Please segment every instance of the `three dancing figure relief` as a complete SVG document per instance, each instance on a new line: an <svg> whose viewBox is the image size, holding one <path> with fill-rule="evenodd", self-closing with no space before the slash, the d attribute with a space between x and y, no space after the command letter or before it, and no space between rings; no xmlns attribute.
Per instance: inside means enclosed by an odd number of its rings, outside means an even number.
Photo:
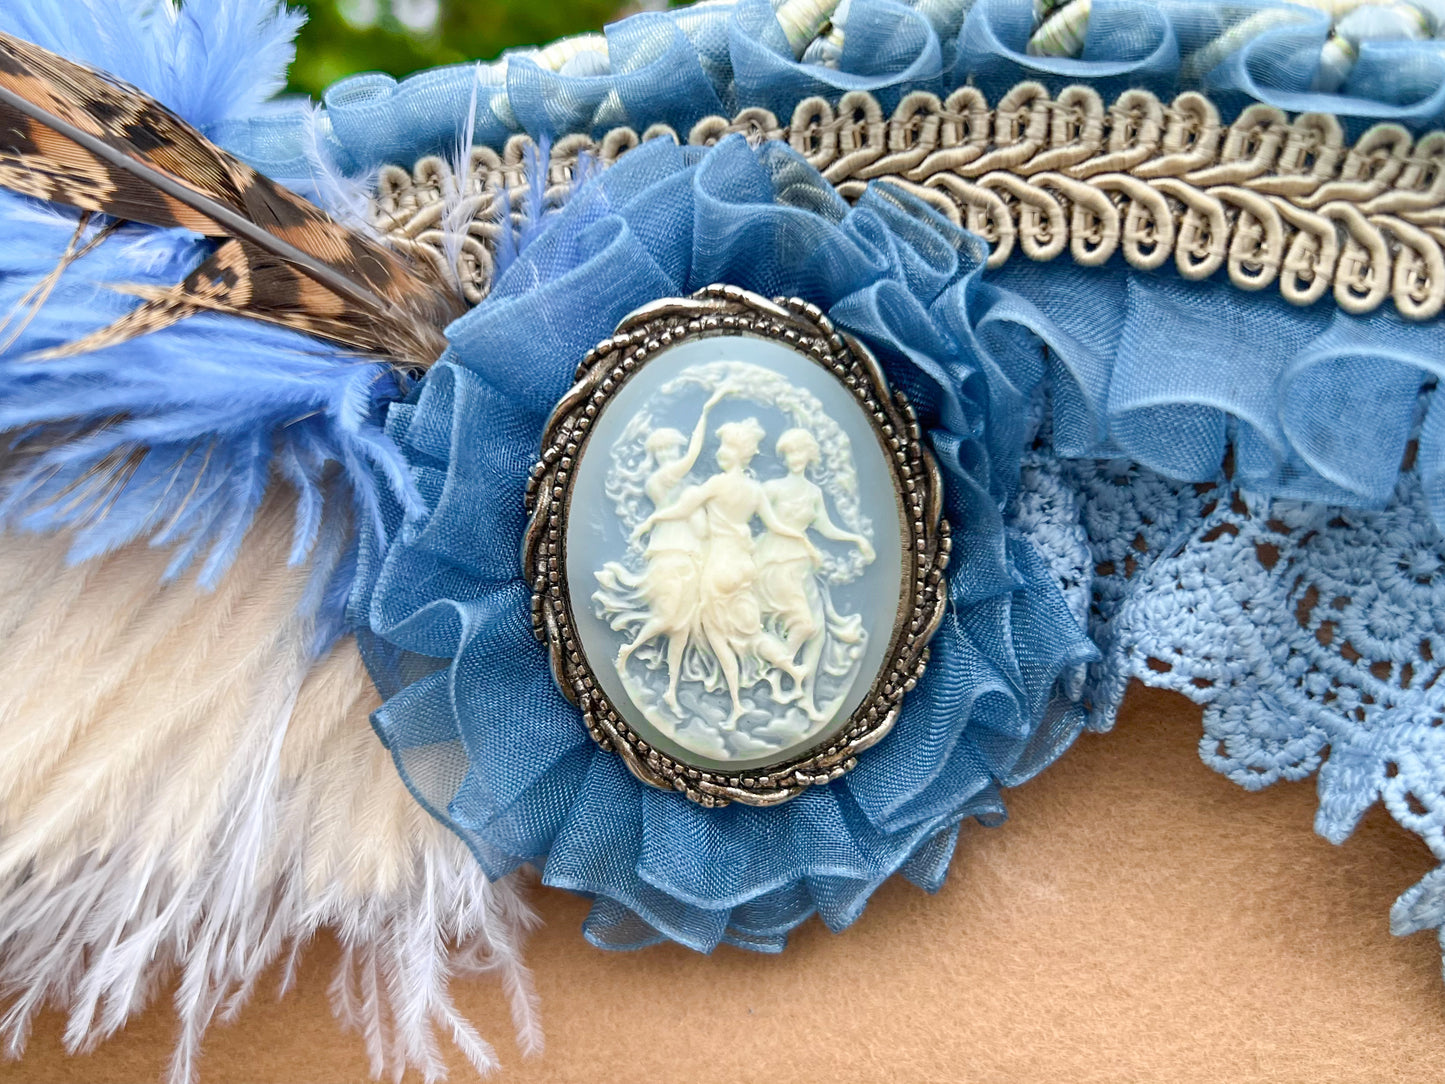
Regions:
<svg viewBox="0 0 1445 1084"><path fill-rule="evenodd" d="M808 474L820 464L820 440L804 425L790 424L770 443L784 475L761 481L753 467L770 436L756 415L712 425L714 472L699 467L715 407L726 398L758 398L758 392L735 379L719 381L688 436L672 427L647 427L635 476L652 510L630 531L634 567L611 561L597 573L599 614L627 637L615 658L616 669L629 693L653 722L676 735L680 728L709 731L719 753L754 751L771 738L790 743L828 723L851 688L867 638L861 616L840 614L831 597L823 552L812 535L856 549L850 579L876 558L866 534L839 526L830 514L827 494ZM851 473L847 437L836 436Z"/></svg>

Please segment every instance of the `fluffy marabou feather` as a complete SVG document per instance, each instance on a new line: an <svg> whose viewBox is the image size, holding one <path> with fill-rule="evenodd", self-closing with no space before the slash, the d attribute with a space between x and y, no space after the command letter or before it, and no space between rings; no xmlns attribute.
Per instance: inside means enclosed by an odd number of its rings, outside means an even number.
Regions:
<svg viewBox="0 0 1445 1084"><path fill-rule="evenodd" d="M529 152L524 164L527 185L520 198L520 205L513 203L510 191L503 189L498 209L499 220L503 227L498 231L494 278L500 278L541 233L548 217L556 213L568 194L567 190L549 191L546 164L550 160L551 142L544 137ZM580 158L574 171L574 183L583 184L597 167L593 160L584 155Z"/></svg>
<svg viewBox="0 0 1445 1084"><path fill-rule="evenodd" d="M5 486L0 506L5 522L33 529L75 528L78 560L143 536L177 545L173 574L206 548L211 549L202 579L209 585L230 560L275 469L305 491L292 559L303 558L315 538L323 480L332 463L343 468L364 514L375 508L374 467L406 489L399 456L380 430L380 403L397 393L389 366L363 362L291 333L221 316L201 316L159 333L79 356L32 363L19 356L104 324L132 304L104 286L111 281L164 283L193 260L202 243L174 232L127 227L73 265L0 362L0 428L12 434L12 454L0 466ZM64 248L75 227L68 215L0 194L0 224L9 242L0 249L0 312L12 307ZM139 450L120 485L110 464Z"/></svg>
<svg viewBox="0 0 1445 1084"><path fill-rule="evenodd" d="M466 118L450 156L449 182L442 193L442 214L440 224L442 235L442 248L448 273L459 296L463 293L459 272L463 243L469 235L477 207L476 199L470 189L471 165L478 100L482 81L482 67L479 63L474 69L470 100Z"/></svg>
<svg viewBox="0 0 1445 1084"><path fill-rule="evenodd" d="M381 234L371 217L371 200L376 189L377 169L354 172L345 169L336 161L334 149L328 144L330 120L323 105L313 102L306 113L305 146L310 172L309 177L287 179L293 188L327 210L338 221L355 231L381 240Z"/></svg>
<svg viewBox="0 0 1445 1084"><path fill-rule="evenodd" d="M118 1029L178 972L175 1006L182 1025L170 1079L193 1080L203 1032L214 1018L234 1015L268 966L289 959L322 927L334 927L344 949L332 994L342 1021L362 1032L378 1075L417 1068L429 1081L445 1075L436 1032L452 1040L481 1072L496 1064L491 1049L459 1014L446 991L453 976L500 972L524 1043L539 1043L531 986L517 950L532 919L509 883L489 885L461 844L423 812L405 790L367 720L375 699L353 645L344 640L319 664L313 664L312 631L299 603L316 574L285 567L291 510L282 496L267 501L233 568L208 595L183 582L157 587L163 555L139 546L73 568L57 538L14 540L0 550L0 575L16 589L0 597L0 646L8 673L0 702L0 1039L12 1056L21 1053L33 1014L48 1003L69 1013L68 1045L85 1050Z"/></svg>

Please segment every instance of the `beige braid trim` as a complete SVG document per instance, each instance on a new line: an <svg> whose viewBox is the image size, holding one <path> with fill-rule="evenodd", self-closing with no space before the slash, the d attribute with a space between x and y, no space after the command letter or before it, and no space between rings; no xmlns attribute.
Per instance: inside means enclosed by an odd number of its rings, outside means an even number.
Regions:
<svg viewBox="0 0 1445 1084"><path fill-rule="evenodd" d="M1371 313L1388 298L1411 321L1435 317L1445 300L1445 131L1414 138L1399 124L1377 124L1349 147L1337 118L1317 113L1290 118L1274 107L1253 104L1232 125L1222 126L1216 106L1199 93L1183 93L1167 106L1147 91L1129 90L1107 108L1093 88L1071 85L1054 98L1037 82L1015 85L993 109L975 87L960 88L943 101L929 92L909 93L889 117L869 93L849 92L836 106L819 97L800 103L786 128L763 108L700 121L686 137L692 145L711 145L730 133L789 143L849 200L857 200L870 180L904 188L990 243L992 267L1019 253L1041 262L1069 253L1080 265L1101 265L1118 252L1136 269L1155 269L1172 258L1185 279L1202 280L1225 268L1231 282L1247 291L1277 286L1288 301L1307 306L1329 293L1350 314ZM504 189L518 207L536 151L528 136L516 136L501 151L474 147L464 194L442 158L424 157L411 169L384 167L372 209L374 225L399 248L444 268L454 262L469 300L479 302L489 290ZM646 139L680 136L663 125L642 132L614 128L602 138L567 136L553 145L547 170L548 200L564 200L581 160L608 166ZM466 228L460 247L444 241L449 222Z"/></svg>

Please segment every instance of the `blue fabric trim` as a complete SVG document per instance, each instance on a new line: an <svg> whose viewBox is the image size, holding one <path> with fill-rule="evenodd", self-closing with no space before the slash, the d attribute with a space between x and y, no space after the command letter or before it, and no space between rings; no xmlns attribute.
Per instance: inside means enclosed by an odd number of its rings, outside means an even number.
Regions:
<svg viewBox="0 0 1445 1084"><path fill-rule="evenodd" d="M529 50L516 50L493 63L435 68L399 81L375 72L344 79L326 91L323 142L342 167L357 171L452 149L475 84L480 82L475 141L499 149L509 136L525 132L538 140L630 124L640 131L660 121L684 131L704 116L762 105L785 119L800 100L815 93L835 99L850 89L870 90L890 108L907 91L948 89L971 82L995 96L1023 79L1039 79L1052 89L1086 81L1107 98L1135 86L1167 96L1189 89L1204 90L1221 103L1227 118L1256 100L1293 112L1326 112L1340 116L1353 135L1377 120L1398 121L1416 132L1445 123L1445 59L1434 41L1365 41L1349 78L1337 93L1310 92L1332 24L1326 12L1271 0L1245 0L1225 5L1206 0L1094 0L1082 55L1078 59L1029 56L1025 50L1034 25L1032 4L1018 0L989 0L953 5L954 17L936 23L906 0L851 0L845 49L835 70L795 59L768 0L741 0L735 3L636 15L607 27L608 58L582 76L540 68ZM297 107L230 122L220 130L227 145L280 179L303 180L309 176L313 141L308 111ZM1285 15L1202 72L1193 70L1202 49L1251 16Z"/></svg>
<svg viewBox="0 0 1445 1084"><path fill-rule="evenodd" d="M368 539L377 582L358 580L355 607L381 688L407 689L403 669L446 668L425 680L426 705L377 716L411 785L460 832L492 874L535 862L549 881L595 897L588 938L615 948L673 939L706 950L721 942L777 952L791 927L815 911L836 928L851 922L876 884L900 868L929 888L940 883L960 818L1003 819L999 790L1033 776L1066 748L1088 720L1077 672L1090 650L1073 632L1078 614L1028 539L1006 532L999 512L1013 499L1031 397L1047 386L1053 447L1068 457L1126 456L1173 478L1213 483L1232 443L1238 480L1257 491L1376 508L1390 500L1421 384L1437 375L1445 349L1440 324L1409 325L1388 311L1360 320L1325 304L1303 310L1217 282L1185 283L1174 272L1017 261L985 275L976 243L904 199L874 188L851 212L792 154L772 147L754 155L733 140L713 150L648 146L588 185L499 280L490 299L451 329L452 352L414 401L393 411L392 435L409 454L428 512L392 511L384 532ZM849 779L772 815L737 809L703 816L676 796L647 793L611 759L595 755L573 711L543 679L545 658L527 636L504 542L520 533L520 501L477 510L480 494L514 494L546 412L570 381L570 365L638 303L719 280L811 297L870 342L929 421L931 440L948 474L949 514L958 529L953 602L930 672L896 732ZM1031 7L1016 0L979 0L956 25L936 24L895 0L853 0L839 69L796 62L766 0L632 18L607 29L611 70L577 77L545 71L522 55L502 65L441 70L400 82L369 75L333 87L322 123L329 153L349 168L405 161L449 147L478 81L477 139L495 146L521 131L538 139L662 121L684 130L703 116L761 104L786 118L801 97L867 88L890 106L906 90L975 83L994 96L1023 79L1090 83L1107 97L1137 85L1166 96L1191 86L1207 90L1231 114L1252 101L1339 113L1353 135L1382 117L1419 129L1441 121L1445 67L1428 45L1367 46L1340 95L1308 94L1330 22L1316 11L1264 3L1237 6L1098 0L1080 60L1028 57ZM1291 15L1206 71L1186 72L1185 63L1237 18ZM1421 478L1439 516L1445 513L1445 423L1430 414L1420 440ZM290 154L272 117L251 150L280 163ZM1113 677L1087 687L1105 713L1123 690Z"/></svg>

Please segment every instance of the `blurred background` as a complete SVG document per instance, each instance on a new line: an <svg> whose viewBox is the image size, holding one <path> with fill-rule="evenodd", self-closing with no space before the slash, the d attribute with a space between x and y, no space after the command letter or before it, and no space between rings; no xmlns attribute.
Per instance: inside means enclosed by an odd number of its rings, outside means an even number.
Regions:
<svg viewBox="0 0 1445 1084"><path fill-rule="evenodd" d="M503 50L517 45L544 45L562 36L599 29L620 16L641 10L659 10L669 6L667 0L290 0L292 6L306 10L309 19L300 36L297 59L292 69L290 89L315 96L340 77L364 71L382 71L398 76L440 64L493 59Z"/></svg>

